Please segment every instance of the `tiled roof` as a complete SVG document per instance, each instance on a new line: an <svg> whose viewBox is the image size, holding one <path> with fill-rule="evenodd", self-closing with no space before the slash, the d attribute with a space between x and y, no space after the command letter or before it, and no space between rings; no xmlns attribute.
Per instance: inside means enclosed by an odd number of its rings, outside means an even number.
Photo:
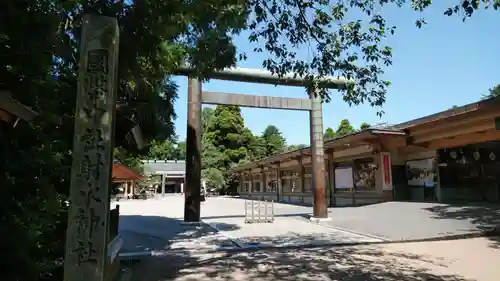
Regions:
<svg viewBox="0 0 500 281"><path fill-rule="evenodd" d="M142 160L144 171L147 174L174 173L185 173L185 165L186 165L184 160Z"/></svg>
<svg viewBox="0 0 500 281"><path fill-rule="evenodd" d="M112 168L112 180L114 181L127 180L138 180L142 178L142 176L127 166L118 162L114 161Z"/></svg>

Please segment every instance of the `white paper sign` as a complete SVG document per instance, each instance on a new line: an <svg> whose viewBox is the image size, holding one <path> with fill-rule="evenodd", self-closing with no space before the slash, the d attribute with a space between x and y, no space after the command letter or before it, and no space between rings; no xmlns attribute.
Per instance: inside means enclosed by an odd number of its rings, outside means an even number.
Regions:
<svg viewBox="0 0 500 281"><path fill-rule="evenodd" d="M353 188L354 185L353 180L353 171L352 167L343 167L335 169L335 188L338 189L349 189Z"/></svg>

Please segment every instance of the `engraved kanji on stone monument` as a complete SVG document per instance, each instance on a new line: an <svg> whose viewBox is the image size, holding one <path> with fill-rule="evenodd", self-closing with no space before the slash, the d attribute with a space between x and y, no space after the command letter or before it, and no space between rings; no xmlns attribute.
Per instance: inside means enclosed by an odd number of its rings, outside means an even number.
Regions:
<svg viewBox="0 0 500 281"><path fill-rule="evenodd" d="M105 271L107 259L109 200L109 186L111 173L116 96L118 41L118 27L116 19L102 16L85 16L83 21L78 79L77 106L76 104L74 145L72 153L73 159L66 245L65 268L64 281L103 281L105 277Z"/></svg>

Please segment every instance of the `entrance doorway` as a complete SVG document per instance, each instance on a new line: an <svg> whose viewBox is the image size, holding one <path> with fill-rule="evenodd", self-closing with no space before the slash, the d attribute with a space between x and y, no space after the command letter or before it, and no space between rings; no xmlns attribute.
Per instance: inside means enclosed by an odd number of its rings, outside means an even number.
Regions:
<svg viewBox="0 0 500 281"><path fill-rule="evenodd" d="M407 173L406 168L404 165L396 165L398 166L393 166L391 167L392 175L392 179L394 187L393 196L394 200L399 201L406 201L411 200L411 191L409 186L408 185Z"/></svg>
<svg viewBox="0 0 500 281"><path fill-rule="evenodd" d="M435 157L429 158L410 160L406 162L406 166L407 184L409 189L410 195L410 200L415 201L425 201L432 202L437 201L437 194L436 190L438 185L437 170L437 166Z"/></svg>
<svg viewBox="0 0 500 281"><path fill-rule="evenodd" d="M440 160L439 168L443 202L477 202L500 203L500 142L486 142L488 143L477 144L460 147L439 150Z"/></svg>

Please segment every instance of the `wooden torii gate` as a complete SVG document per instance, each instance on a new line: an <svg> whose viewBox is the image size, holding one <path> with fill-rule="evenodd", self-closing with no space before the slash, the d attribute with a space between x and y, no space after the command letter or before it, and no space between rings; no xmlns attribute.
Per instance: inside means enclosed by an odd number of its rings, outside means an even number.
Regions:
<svg viewBox="0 0 500 281"><path fill-rule="evenodd" d="M275 109L309 111L310 127L310 136L312 155L312 170L314 199L312 220L322 220L328 217L327 207L325 199L325 182L323 136L322 100L312 87L308 89L309 98L291 98L215 92L202 92L202 82L196 78L191 77L192 71L188 68L177 69L176 74L188 76L188 99L186 153L186 177L184 222L199 222L200 218L201 165L201 104L226 105L234 105L243 107L266 108ZM306 79L291 74L280 77L267 71L262 70L239 68L233 68L213 73L210 78L221 80L276 85L307 87ZM314 83L319 87L331 89L339 89L354 81L343 78L326 77Z"/></svg>
<svg viewBox="0 0 500 281"><path fill-rule="evenodd" d="M75 126L72 168L64 276L64 281L104 281L106 277L106 269L117 252L115 248L108 246L108 228L109 222L111 169L113 161L115 111L116 105L119 30L116 18L86 15L83 20L79 66L77 100L75 115ZM202 92L201 81L193 77L189 68L178 69L176 74L188 76L188 113L186 175L184 221L189 222L200 222L201 160L201 103L247 106L246 107L272 108L292 110L305 110L310 112L314 202L314 219L326 219L328 216L325 198L322 104L321 98L315 94L315 89L308 89L309 98L301 99L218 93ZM290 75L282 77L260 70L231 69L215 73L210 78L233 81L292 86L307 86L304 79ZM353 81L341 78L328 77L316 82L319 87L330 88L342 88Z"/></svg>

